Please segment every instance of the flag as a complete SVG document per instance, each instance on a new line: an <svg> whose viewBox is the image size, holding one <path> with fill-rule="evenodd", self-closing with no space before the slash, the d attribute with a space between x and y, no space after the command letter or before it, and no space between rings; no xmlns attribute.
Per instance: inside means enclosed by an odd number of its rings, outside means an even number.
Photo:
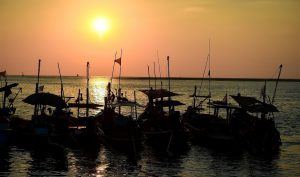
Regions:
<svg viewBox="0 0 300 177"><path fill-rule="evenodd" d="M115 59L114 62L119 63L117 64L121 65L121 58L117 58L119 59Z"/></svg>
<svg viewBox="0 0 300 177"><path fill-rule="evenodd" d="M0 71L0 76L5 77L6 77L6 71L2 71L1 73Z"/></svg>
<svg viewBox="0 0 300 177"><path fill-rule="evenodd" d="M38 90L39 92L43 92L44 86L44 85L40 86L39 86Z"/></svg>

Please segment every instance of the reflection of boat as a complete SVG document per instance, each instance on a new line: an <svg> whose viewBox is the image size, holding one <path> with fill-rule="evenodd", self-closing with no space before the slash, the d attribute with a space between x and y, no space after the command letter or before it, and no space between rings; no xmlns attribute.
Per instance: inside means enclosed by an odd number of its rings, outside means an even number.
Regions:
<svg viewBox="0 0 300 177"><path fill-rule="evenodd" d="M5 86L0 88L0 93L3 93L2 107L0 109L0 146L8 143L10 138L12 134L12 120L17 118L17 116L14 116L15 111L16 109L14 106L14 102L16 98L21 91L21 87L19 90L13 97L11 97L12 93L11 89L19 85L17 83L9 84L7 82L6 77L4 74L5 80Z"/></svg>

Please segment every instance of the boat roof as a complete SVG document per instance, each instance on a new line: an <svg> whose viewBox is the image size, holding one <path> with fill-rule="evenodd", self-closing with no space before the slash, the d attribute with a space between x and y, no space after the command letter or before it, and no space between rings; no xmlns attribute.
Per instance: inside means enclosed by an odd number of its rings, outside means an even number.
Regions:
<svg viewBox="0 0 300 177"><path fill-rule="evenodd" d="M122 106L120 107L125 106L134 107L135 106L140 107L144 107L144 106L136 102L132 101L119 101L117 102L116 102L109 104L113 107L115 107Z"/></svg>
<svg viewBox="0 0 300 177"><path fill-rule="evenodd" d="M153 98L153 99L165 97L169 97L169 96L171 97L180 95L180 94L168 91L169 90L163 89L158 89L154 90L150 89L151 90L139 90L143 93L149 97Z"/></svg>
<svg viewBox="0 0 300 177"><path fill-rule="evenodd" d="M168 107L169 105L172 106L178 106L185 105L185 104L179 101L175 100L169 100L171 101L167 100L162 100L164 101L158 101L154 103L158 106Z"/></svg>
<svg viewBox="0 0 300 177"><path fill-rule="evenodd" d="M0 88L0 92L2 92L12 88L18 86L18 83L12 83L14 84L9 84L6 86Z"/></svg>
<svg viewBox="0 0 300 177"><path fill-rule="evenodd" d="M253 112L278 112L278 109L272 104L265 103L256 99L255 97L251 97L238 95L230 95L239 105L242 109L245 109L246 111Z"/></svg>
<svg viewBox="0 0 300 177"><path fill-rule="evenodd" d="M92 103L87 104L85 103L68 103L69 108L70 107L79 108L87 108L94 109L98 109L103 106L103 105Z"/></svg>

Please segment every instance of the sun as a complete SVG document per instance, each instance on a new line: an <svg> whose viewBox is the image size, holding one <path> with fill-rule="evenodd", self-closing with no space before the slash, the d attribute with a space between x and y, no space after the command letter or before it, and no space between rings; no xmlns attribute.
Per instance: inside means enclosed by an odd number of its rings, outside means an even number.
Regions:
<svg viewBox="0 0 300 177"><path fill-rule="evenodd" d="M101 36L103 36L108 31L110 27L109 20L106 18L105 18L101 17L103 18L98 18L93 21L92 26L95 31Z"/></svg>

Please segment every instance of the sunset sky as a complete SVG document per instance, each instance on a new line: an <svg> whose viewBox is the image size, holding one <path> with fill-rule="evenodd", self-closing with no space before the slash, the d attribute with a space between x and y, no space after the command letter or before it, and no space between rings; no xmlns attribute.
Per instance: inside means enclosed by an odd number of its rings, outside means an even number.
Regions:
<svg viewBox="0 0 300 177"><path fill-rule="evenodd" d="M58 75L57 62L61 63L62 75L85 75L85 62L90 61L92 75L110 76L115 52L123 49L122 69L124 76L147 76L147 63L153 70L153 61L157 62L157 51L158 51L164 76L166 72L166 56L170 55L171 76L182 77L201 77L208 52L208 40L211 39L211 77L251 77L268 78L273 77L277 68L280 64L284 65L283 78L300 78L300 0L253 0L249 1L237 0L151 0L147 1L137 0L21 0L0 0L0 71L7 70L7 74L36 74L37 59L42 58L41 75Z"/></svg>

